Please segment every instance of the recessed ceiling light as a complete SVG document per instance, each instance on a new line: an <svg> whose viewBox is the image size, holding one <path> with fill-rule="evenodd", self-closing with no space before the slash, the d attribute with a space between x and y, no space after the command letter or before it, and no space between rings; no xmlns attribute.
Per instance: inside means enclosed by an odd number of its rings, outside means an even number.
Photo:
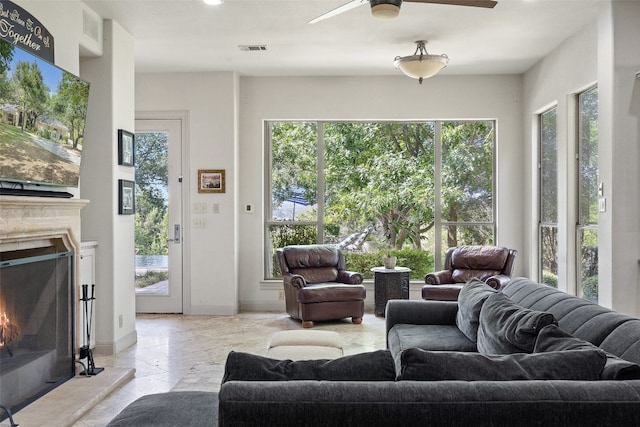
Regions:
<svg viewBox="0 0 640 427"><path fill-rule="evenodd" d="M209 5L219 5L223 3L223 0L203 0L204 2L205 3Z"/></svg>

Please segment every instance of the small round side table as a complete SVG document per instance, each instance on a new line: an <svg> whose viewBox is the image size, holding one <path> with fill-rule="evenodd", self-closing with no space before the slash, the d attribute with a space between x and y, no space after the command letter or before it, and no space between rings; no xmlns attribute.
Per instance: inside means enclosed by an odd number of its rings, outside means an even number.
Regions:
<svg viewBox="0 0 640 427"><path fill-rule="evenodd" d="M374 274L374 314L377 316L384 316L387 302L391 299L409 299L409 275L411 269L404 267L396 267L393 269L389 269L382 267L376 267L371 269Z"/></svg>

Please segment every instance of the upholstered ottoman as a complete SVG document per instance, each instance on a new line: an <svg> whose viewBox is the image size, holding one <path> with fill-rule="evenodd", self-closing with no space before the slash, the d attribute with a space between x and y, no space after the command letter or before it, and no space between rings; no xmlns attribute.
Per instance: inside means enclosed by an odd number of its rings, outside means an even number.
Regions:
<svg viewBox="0 0 640 427"><path fill-rule="evenodd" d="M172 392L153 394L142 396L123 409L114 419L110 421L107 427L203 427L209 426L218 427L218 392L188 391L182 392Z"/></svg>
<svg viewBox="0 0 640 427"><path fill-rule="evenodd" d="M336 359L343 356L342 341L340 335L336 332L330 331L308 330L292 330L288 331L281 331L274 334L271 339L266 354L268 358L286 360Z"/></svg>

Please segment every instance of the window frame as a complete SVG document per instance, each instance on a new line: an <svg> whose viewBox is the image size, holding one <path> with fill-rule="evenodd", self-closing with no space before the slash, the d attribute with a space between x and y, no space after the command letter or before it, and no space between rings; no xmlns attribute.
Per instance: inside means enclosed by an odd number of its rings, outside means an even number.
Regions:
<svg viewBox="0 0 640 427"><path fill-rule="evenodd" d="M297 120L264 120L265 161L264 166L264 187L263 248L264 261L263 270L264 280L275 280L280 278L270 276L270 269L272 262L271 248L267 247L270 243L270 227L276 225L305 225L317 227L317 243L322 244L325 233L324 219L324 191L325 187L324 174L324 130L326 124L339 123L434 123L434 203L436 207L434 211L434 267L437 271L443 267L444 259L443 236L447 227L451 225L456 225L462 227L490 227L492 232L494 245L498 240L497 213L497 202L496 156L498 141L497 131L498 127L497 119L397 120ZM492 175L491 182L492 199L491 204L491 221L444 221L442 213L442 200L441 196L442 182L442 123L466 123L468 122L491 122L494 132L491 150ZM303 221L293 220L273 221L272 196L272 129L273 123L315 123L317 132L317 202L318 209L315 221Z"/></svg>

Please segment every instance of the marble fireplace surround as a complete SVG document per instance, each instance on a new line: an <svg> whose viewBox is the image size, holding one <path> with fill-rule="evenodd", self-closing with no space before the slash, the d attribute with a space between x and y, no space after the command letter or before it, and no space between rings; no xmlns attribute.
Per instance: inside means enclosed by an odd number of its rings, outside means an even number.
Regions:
<svg viewBox="0 0 640 427"><path fill-rule="evenodd" d="M16 196L0 196L0 252L53 247L59 252L74 251L75 295L80 295L80 243L81 225L80 212L82 208L88 204L88 200L44 197ZM80 310L80 304L76 304L75 317L76 321L75 330L75 352L78 353L79 343L82 343L81 328L82 317Z"/></svg>

